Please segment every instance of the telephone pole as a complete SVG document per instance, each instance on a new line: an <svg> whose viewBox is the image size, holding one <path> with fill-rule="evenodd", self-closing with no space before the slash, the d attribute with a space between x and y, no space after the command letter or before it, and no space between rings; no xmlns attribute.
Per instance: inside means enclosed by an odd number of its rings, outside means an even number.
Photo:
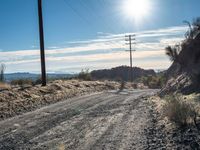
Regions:
<svg viewBox="0 0 200 150"><path fill-rule="evenodd" d="M39 29L40 43L40 47L41 63L41 72L42 86L46 86L46 72L45 59L45 55L44 40L44 35L43 26L43 22L42 7L42 0L38 0L38 11L39 25Z"/></svg>
<svg viewBox="0 0 200 150"><path fill-rule="evenodd" d="M132 50L132 44L134 44L136 43L132 41L135 41L135 35L126 35L125 37L125 41L128 41L128 43L125 43L129 45L129 50L128 50L130 53L130 79L132 83L133 81L133 68L132 55L132 51L136 51L134 50Z"/></svg>

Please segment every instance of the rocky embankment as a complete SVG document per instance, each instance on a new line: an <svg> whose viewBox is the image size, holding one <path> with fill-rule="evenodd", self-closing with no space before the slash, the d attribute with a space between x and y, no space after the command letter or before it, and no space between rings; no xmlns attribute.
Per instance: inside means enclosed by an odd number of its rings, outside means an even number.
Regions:
<svg viewBox="0 0 200 150"><path fill-rule="evenodd" d="M161 95L163 95L171 93L177 93L190 94L194 92L199 92L200 90L200 42L200 33L193 39L187 39L182 43L181 48L181 52L179 53L177 61L173 62L173 63L169 69L167 70L166 75L168 79L168 81L161 91Z"/></svg>

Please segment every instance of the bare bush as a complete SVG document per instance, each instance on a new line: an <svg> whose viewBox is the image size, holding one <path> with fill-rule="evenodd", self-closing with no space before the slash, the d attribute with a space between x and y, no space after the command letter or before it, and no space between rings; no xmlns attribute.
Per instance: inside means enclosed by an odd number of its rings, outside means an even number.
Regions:
<svg viewBox="0 0 200 150"><path fill-rule="evenodd" d="M197 112L195 108L192 104L185 101L179 96L169 95L171 96L167 96L166 99L167 101L164 107L164 115L168 117L169 119L175 123L180 126L184 126L193 123L194 119L195 120Z"/></svg>
<svg viewBox="0 0 200 150"><path fill-rule="evenodd" d="M125 87L125 81L123 80L121 80L120 88L121 92Z"/></svg>

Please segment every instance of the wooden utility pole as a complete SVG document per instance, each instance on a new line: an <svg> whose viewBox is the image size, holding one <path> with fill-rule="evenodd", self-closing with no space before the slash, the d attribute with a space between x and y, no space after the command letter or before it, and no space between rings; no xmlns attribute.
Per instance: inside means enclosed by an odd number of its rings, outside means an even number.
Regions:
<svg viewBox="0 0 200 150"><path fill-rule="evenodd" d="M46 86L46 72L45 59L45 55L44 40L44 35L43 26L43 22L42 7L42 0L38 0L38 11L39 25L39 29L40 43L40 47L41 63L41 72L42 86Z"/></svg>
<svg viewBox="0 0 200 150"><path fill-rule="evenodd" d="M126 35L125 38L126 41L128 41L128 43L125 43L129 45L129 50L128 50L130 53L130 81L133 82L133 66L132 55L132 51L136 51L134 50L132 50L132 44L134 44L136 43L131 41L135 41L135 38L132 38L136 36L134 35Z"/></svg>

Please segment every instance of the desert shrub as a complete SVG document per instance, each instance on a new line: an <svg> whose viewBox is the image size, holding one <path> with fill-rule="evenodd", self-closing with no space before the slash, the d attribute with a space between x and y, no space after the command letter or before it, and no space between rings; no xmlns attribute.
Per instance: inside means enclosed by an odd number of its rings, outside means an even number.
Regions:
<svg viewBox="0 0 200 150"><path fill-rule="evenodd" d="M125 82L125 81L122 77L118 76L114 78L114 81L121 82Z"/></svg>
<svg viewBox="0 0 200 150"><path fill-rule="evenodd" d="M166 103L164 107L164 112L163 114L170 120L180 126L184 126L190 124L195 120L197 112L195 108L192 104L187 102L183 100L181 96L170 95L165 98L166 99Z"/></svg>
<svg viewBox="0 0 200 150"><path fill-rule="evenodd" d="M161 88L166 82L166 77L163 75L157 75L155 76L150 76L142 77L136 81L139 82L140 82L144 84L144 85L149 87L150 88Z"/></svg>
<svg viewBox="0 0 200 150"><path fill-rule="evenodd" d="M78 74L77 78L81 80L90 81L92 80L91 73L90 75L89 69L84 69L86 70L82 69L82 71Z"/></svg>
<svg viewBox="0 0 200 150"><path fill-rule="evenodd" d="M34 83L34 81L30 79L15 79L17 80L12 80L11 83L11 85L33 85Z"/></svg>
<svg viewBox="0 0 200 150"><path fill-rule="evenodd" d="M43 79L39 78L35 80L34 85L42 84L42 80Z"/></svg>
<svg viewBox="0 0 200 150"><path fill-rule="evenodd" d="M34 80L33 85L37 85L42 84L42 77L40 75ZM47 82L56 80L57 79L51 78L50 78L47 74L46 79Z"/></svg>
<svg viewBox="0 0 200 150"><path fill-rule="evenodd" d="M122 80L120 82L120 90L123 90L125 87L125 82L126 81Z"/></svg>
<svg viewBox="0 0 200 150"><path fill-rule="evenodd" d="M175 45L174 47L170 46L167 46L165 49L166 54L170 59L171 61L175 62L179 62L179 58L178 57L181 50L181 49L180 45Z"/></svg>
<svg viewBox="0 0 200 150"><path fill-rule="evenodd" d="M188 25L189 29L185 34L185 36L187 40L194 39L200 32L200 17L196 17L198 18L194 18L191 24L189 21L183 21L184 23Z"/></svg>
<svg viewBox="0 0 200 150"><path fill-rule="evenodd" d="M137 83L132 83L132 87L135 89L139 88L138 87Z"/></svg>
<svg viewBox="0 0 200 150"><path fill-rule="evenodd" d="M48 76L48 75L47 73L46 79L47 83L50 82L52 82L56 80L67 80L67 78L64 78L60 77L62 78L56 77L52 77ZM34 80L33 85L37 85L42 84L42 77L40 75Z"/></svg>

